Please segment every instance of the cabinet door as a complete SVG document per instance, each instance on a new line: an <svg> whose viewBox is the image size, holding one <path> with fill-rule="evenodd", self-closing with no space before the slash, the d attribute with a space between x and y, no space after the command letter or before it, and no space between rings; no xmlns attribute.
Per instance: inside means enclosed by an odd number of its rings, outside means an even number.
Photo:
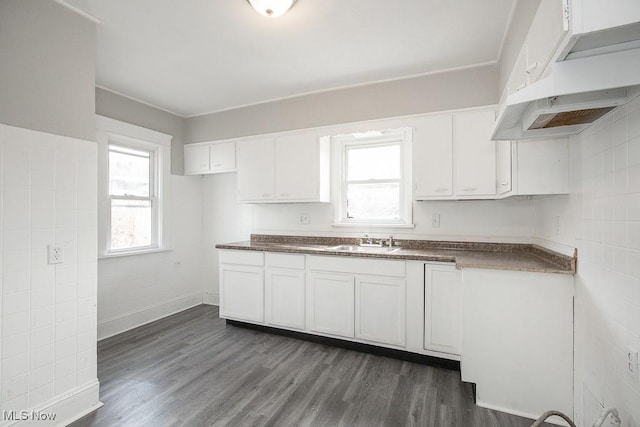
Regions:
<svg viewBox="0 0 640 427"><path fill-rule="evenodd" d="M451 115L426 116L416 120L416 132L413 139L413 159L414 181L415 190L414 195L416 199L440 197L453 195L453 128Z"/></svg>
<svg viewBox="0 0 640 427"><path fill-rule="evenodd" d="M235 143L233 142L213 144L210 147L210 169L212 173L233 171L236 167L235 156Z"/></svg>
<svg viewBox="0 0 640 427"><path fill-rule="evenodd" d="M238 201L266 201L274 199L274 173L275 169L274 152L274 138L261 138L238 142L236 147L237 161L237 179Z"/></svg>
<svg viewBox="0 0 640 427"><path fill-rule="evenodd" d="M563 138L517 141L517 195L564 194L569 193L569 162L568 137Z"/></svg>
<svg viewBox="0 0 640 427"><path fill-rule="evenodd" d="M497 151L497 194L504 194L512 191L512 150L511 141L496 141Z"/></svg>
<svg viewBox="0 0 640 427"><path fill-rule="evenodd" d="M320 184L320 158L319 141L315 132L277 137L275 143L275 159L276 164L275 177L275 188L276 198L282 200L315 200L319 198Z"/></svg>
<svg viewBox="0 0 640 427"><path fill-rule="evenodd" d="M532 83L538 81L563 37L565 33L563 26L563 1L542 1L538 9L527 36L525 48L526 52L526 71L528 78L528 83Z"/></svg>
<svg viewBox="0 0 640 427"><path fill-rule="evenodd" d="M257 323L264 323L264 275L263 268L223 264L220 267L220 317Z"/></svg>
<svg viewBox="0 0 640 427"><path fill-rule="evenodd" d="M428 350L460 355L462 334L461 328L462 278L461 272L453 266L440 266L426 264L425 269L425 290L424 294L425 302L425 325L424 348Z"/></svg>
<svg viewBox="0 0 640 427"><path fill-rule="evenodd" d="M454 118L454 135L456 166L456 196L487 196L496 194L496 148L495 141L490 140L490 136L495 120L495 111L475 111L456 114Z"/></svg>
<svg viewBox="0 0 640 427"><path fill-rule="evenodd" d="M304 271L296 270L267 268L265 285L266 293L266 323L273 326L298 329L304 329L305 303L305 275Z"/></svg>
<svg viewBox="0 0 640 427"><path fill-rule="evenodd" d="M184 146L185 174L190 175L194 175L208 173L210 168L210 162L209 145L192 145L188 144Z"/></svg>
<svg viewBox="0 0 640 427"><path fill-rule="evenodd" d="M405 327L406 323L406 284L405 280L386 278L359 276L356 280L356 295L355 316L356 338L381 343L402 346L406 343Z"/></svg>
<svg viewBox="0 0 640 427"><path fill-rule="evenodd" d="M327 334L346 337L354 337L354 277L349 275L338 275L319 273L312 273L308 280L308 287L309 327L311 331Z"/></svg>

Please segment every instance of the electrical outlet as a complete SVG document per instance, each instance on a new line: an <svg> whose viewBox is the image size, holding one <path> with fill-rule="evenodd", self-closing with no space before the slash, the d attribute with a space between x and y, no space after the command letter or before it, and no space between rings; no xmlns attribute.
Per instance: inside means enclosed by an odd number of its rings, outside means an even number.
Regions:
<svg viewBox="0 0 640 427"><path fill-rule="evenodd" d="M638 361L638 351L631 347L627 347L626 358L627 372L631 377L637 381L640 381L640 375Z"/></svg>
<svg viewBox="0 0 640 427"><path fill-rule="evenodd" d="M307 213L301 213L299 216L299 224L309 224L310 222L310 215Z"/></svg>
<svg viewBox="0 0 640 427"><path fill-rule="evenodd" d="M432 214L431 219L431 224L432 228L439 228L440 226L440 214Z"/></svg>
<svg viewBox="0 0 640 427"><path fill-rule="evenodd" d="M49 245L47 246L48 252L48 264L59 264L64 262L64 252L62 246L53 245Z"/></svg>
<svg viewBox="0 0 640 427"><path fill-rule="evenodd" d="M554 216L554 230L556 235L559 235L560 233L560 216Z"/></svg>

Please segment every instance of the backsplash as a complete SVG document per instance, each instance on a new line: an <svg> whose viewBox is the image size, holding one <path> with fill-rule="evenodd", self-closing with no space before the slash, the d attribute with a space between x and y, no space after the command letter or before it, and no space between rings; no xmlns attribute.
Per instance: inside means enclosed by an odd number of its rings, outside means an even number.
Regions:
<svg viewBox="0 0 640 427"><path fill-rule="evenodd" d="M632 379L626 372L626 349L628 345L640 351L640 96L633 101L602 118L587 130L570 140L570 195L546 197L535 200L536 224L535 236L540 242L578 247L578 265L575 288L575 410L579 425L590 426L594 420L592 414L599 414L600 408L589 407L595 399L603 407L614 406L620 410L624 425L640 425L640 383Z"/></svg>

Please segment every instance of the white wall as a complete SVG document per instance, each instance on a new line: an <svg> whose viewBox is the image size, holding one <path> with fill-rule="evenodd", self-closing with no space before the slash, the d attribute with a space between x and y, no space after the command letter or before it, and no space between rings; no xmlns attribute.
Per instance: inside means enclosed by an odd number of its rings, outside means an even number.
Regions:
<svg viewBox="0 0 640 427"><path fill-rule="evenodd" d="M359 121L490 105L498 103L498 66L488 65L431 74L423 76L317 93L189 118L185 121L185 141L189 143L222 139L354 122Z"/></svg>
<svg viewBox="0 0 640 427"><path fill-rule="evenodd" d="M97 184L96 180L97 152L95 143L0 124L0 278L0 322L2 331L0 343L0 411L19 410L49 410L57 412L57 422L80 415L98 405L98 389L96 356ZM52 266L47 263L47 244L62 245L64 252L64 263Z"/></svg>
<svg viewBox="0 0 640 427"><path fill-rule="evenodd" d="M96 30L94 23L51 1L33 0L1 0L0 5L0 91L0 123L83 139L92 140L95 133L94 119L95 51Z"/></svg>
<svg viewBox="0 0 640 427"><path fill-rule="evenodd" d="M204 293L204 303L217 305L219 301L218 270L218 252L215 248L215 244L248 240L250 236L253 205L241 204L237 203L236 179L237 173L224 173L226 174L210 175L202 178L202 188L201 192L202 204L202 285Z"/></svg>
<svg viewBox="0 0 640 427"><path fill-rule="evenodd" d="M600 406L614 406L620 410L625 425L640 425L640 383L631 379L625 372L627 345L640 351L640 97L601 119L587 130L570 141L570 166L571 194L535 200L536 222L536 238L543 244L574 246L578 248L578 269L575 286L575 385L574 389L576 418L580 425L590 426L600 411ZM556 215L560 217L560 232L556 232L553 219Z"/></svg>
<svg viewBox="0 0 640 427"><path fill-rule="evenodd" d="M201 177L170 175L170 195L171 234L172 250L156 253L101 259L98 264L98 340L110 336L202 303L202 271L201 262L202 222Z"/></svg>

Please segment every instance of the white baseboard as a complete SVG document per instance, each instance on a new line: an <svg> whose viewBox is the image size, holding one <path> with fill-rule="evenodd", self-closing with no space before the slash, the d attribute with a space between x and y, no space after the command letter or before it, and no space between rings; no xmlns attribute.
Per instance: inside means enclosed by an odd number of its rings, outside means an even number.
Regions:
<svg viewBox="0 0 640 427"><path fill-rule="evenodd" d="M22 412L18 416L24 415L21 420L0 422L0 426L17 426L21 427L40 426L66 426L96 410L104 405L99 401L99 381L96 379L89 382L53 398L43 405L37 408ZM47 418L37 419L37 414L41 414L45 417L50 414L55 414L55 420L44 420Z"/></svg>
<svg viewBox="0 0 640 427"><path fill-rule="evenodd" d="M201 293L197 293L143 308L106 319L98 321L98 341L157 320L198 305L202 304L203 298Z"/></svg>
<svg viewBox="0 0 640 427"><path fill-rule="evenodd" d="M208 305L212 305L219 306L219 294L215 293L205 292L203 294L203 303Z"/></svg>
<svg viewBox="0 0 640 427"><path fill-rule="evenodd" d="M480 400L476 400L476 405L480 407L510 414L529 419L536 420L540 415L535 415L505 408L481 402ZM544 422L567 427L569 425L562 419L556 416L553 416ZM571 418L571 414L566 414L569 415Z"/></svg>

